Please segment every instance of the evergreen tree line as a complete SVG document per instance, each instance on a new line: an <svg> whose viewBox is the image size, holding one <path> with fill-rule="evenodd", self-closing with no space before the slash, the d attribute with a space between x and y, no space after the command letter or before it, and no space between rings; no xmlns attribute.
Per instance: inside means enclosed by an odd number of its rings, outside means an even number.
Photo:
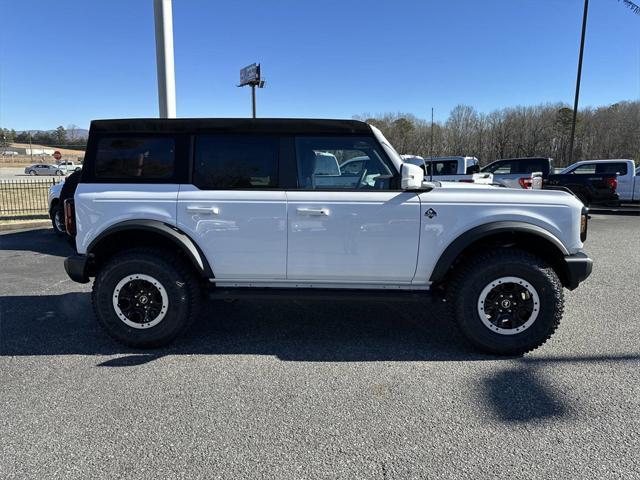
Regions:
<svg viewBox="0 0 640 480"><path fill-rule="evenodd" d="M401 154L414 154L424 156L456 156L461 155L477 157L483 165L502 158L541 156L555 158L555 166L564 166L570 163L569 145L573 110L559 103L533 106L522 106L510 107L484 114L467 105L459 105L454 108L446 121L434 123L432 130L430 121L424 120L410 114L386 114L375 116L366 115L355 117L379 127L387 138ZM623 101L612 105L578 110L573 160L621 158L633 159L640 163L640 101Z"/></svg>

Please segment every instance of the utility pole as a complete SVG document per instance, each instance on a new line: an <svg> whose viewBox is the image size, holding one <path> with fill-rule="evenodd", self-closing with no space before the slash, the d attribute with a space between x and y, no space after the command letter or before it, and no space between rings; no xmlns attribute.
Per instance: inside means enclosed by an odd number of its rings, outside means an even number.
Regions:
<svg viewBox="0 0 640 480"><path fill-rule="evenodd" d="M581 76L585 38L587 20L588 10L588 0L584 0L584 6L581 36L578 65L576 84L574 104L572 122L569 151L569 164L573 163L573 154L575 131L578 107Z"/></svg>
<svg viewBox="0 0 640 480"><path fill-rule="evenodd" d="M252 97L252 118L256 119L256 93L255 91L256 85L254 84L251 85Z"/></svg>
<svg viewBox="0 0 640 480"><path fill-rule="evenodd" d="M172 12L172 0L153 0L154 9L156 49L159 107L159 114L160 118L176 118L176 110L175 75L173 39Z"/></svg>
<svg viewBox="0 0 640 480"><path fill-rule="evenodd" d="M31 162L33 165L33 155L32 138L31 131L29 131L29 137L30 155Z"/></svg>
<svg viewBox="0 0 640 480"><path fill-rule="evenodd" d="M433 153L434 133L434 109L432 106L431 111L431 130L430 135L431 133L430 150L430 154L431 160L433 157Z"/></svg>

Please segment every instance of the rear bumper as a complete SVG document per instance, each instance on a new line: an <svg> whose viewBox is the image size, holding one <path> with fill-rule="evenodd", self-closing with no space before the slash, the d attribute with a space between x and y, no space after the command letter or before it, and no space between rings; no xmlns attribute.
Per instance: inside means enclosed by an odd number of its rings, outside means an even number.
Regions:
<svg viewBox="0 0 640 480"><path fill-rule="evenodd" d="M90 280L88 274L88 257L85 255L81 255L77 254L67 258L64 260L64 264L65 270L70 278L74 281L80 283L88 283Z"/></svg>
<svg viewBox="0 0 640 480"><path fill-rule="evenodd" d="M573 255L565 256L565 261L567 268L567 281L565 287L573 291L581 282L588 278L592 271L593 261L586 253L580 252Z"/></svg>

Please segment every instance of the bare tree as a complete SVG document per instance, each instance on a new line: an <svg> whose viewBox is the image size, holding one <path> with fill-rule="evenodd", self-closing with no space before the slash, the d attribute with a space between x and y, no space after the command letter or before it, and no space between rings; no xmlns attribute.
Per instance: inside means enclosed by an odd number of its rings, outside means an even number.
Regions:
<svg viewBox="0 0 640 480"><path fill-rule="evenodd" d="M532 106L519 106L496 110L485 115L478 112L471 106L461 105L454 107L445 123L434 124L433 146L431 142L431 123L412 115L402 113L358 116L379 127L400 153L428 156L432 151L435 156L450 155L465 155L476 156L485 164L499 158L523 156L541 156L554 158L558 166L566 165L569 160L569 141L573 111L566 105L558 103ZM640 101L625 101L596 108L586 108L579 111L577 117L575 148L576 159L597 158L630 158L640 162Z"/></svg>

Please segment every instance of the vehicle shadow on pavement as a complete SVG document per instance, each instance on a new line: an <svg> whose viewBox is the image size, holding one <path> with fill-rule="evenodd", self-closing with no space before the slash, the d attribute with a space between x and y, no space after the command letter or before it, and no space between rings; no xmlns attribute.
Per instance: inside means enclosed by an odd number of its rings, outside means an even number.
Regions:
<svg viewBox="0 0 640 480"><path fill-rule="evenodd" d="M67 257L74 254L74 249L65 239L57 237L52 229L40 229L36 230L31 230L12 233L7 233L0 235L0 250L25 251L61 257Z"/></svg>
<svg viewBox="0 0 640 480"><path fill-rule="evenodd" d="M127 366L138 365L166 355L210 355L243 354L271 355L285 361L338 362L361 361L401 361L484 360L494 358L474 352L464 342L439 305L416 305L410 310L401 304L370 303L339 301L328 304L322 301L273 301L269 300L207 301L200 319L188 333L167 347L151 351L126 347L110 339L95 321L88 291L60 295L38 296L8 296L0 298L0 356L37 355L113 355L132 354L136 358L107 360L100 366Z"/></svg>
<svg viewBox="0 0 640 480"><path fill-rule="evenodd" d="M309 362L440 361L502 361L505 367L486 375L483 368L472 382L486 408L484 413L503 423L523 423L545 420L561 420L575 415L576 407L567 405L563 395L545 381L538 367L559 362L615 362L638 361L639 356L536 357L508 358L485 355L471 350L459 335L441 305L425 304L421 311L417 304L411 310L402 304L368 303L344 301L329 303L318 301L209 301L204 308L205 312L190 332L168 347L150 351L129 348L113 341L97 326L90 304L90 293L78 293L44 296L9 296L0 298L0 356L75 355L109 356L113 358L98 359L98 367L139 367L166 356L179 355L271 355L284 361Z"/></svg>

